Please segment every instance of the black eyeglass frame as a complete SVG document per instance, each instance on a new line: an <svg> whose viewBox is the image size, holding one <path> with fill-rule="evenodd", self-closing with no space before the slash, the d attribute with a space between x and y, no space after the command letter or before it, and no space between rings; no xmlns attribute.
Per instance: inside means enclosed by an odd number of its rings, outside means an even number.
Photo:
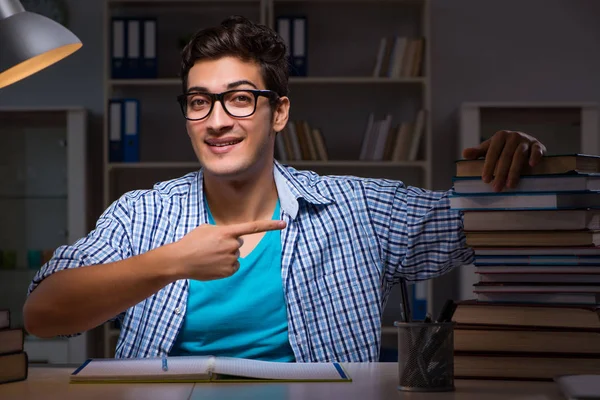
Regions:
<svg viewBox="0 0 600 400"><path fill-rule="evenodd" d="M233 89L220 93L198 92L191 92L178 95L177 100L180 106L184 118L191 121L199 121L208 118L212 112L216 101L219 101L227 114L234 118L245 118L253 115L256 111L259 96L265 97L269 99L270 104L273 104L281 98L276 92L271 90L245 89ZM255 98L254 107L251 113L243 116L236 116L229 112L223 101L225 95L234 92L242 92L240 91L251 93L253 94ZM187 97L193 95L203 95L208 96L211 100L211 105L206 116L199 118L190 118L186 115L187 101Z"/></svg>

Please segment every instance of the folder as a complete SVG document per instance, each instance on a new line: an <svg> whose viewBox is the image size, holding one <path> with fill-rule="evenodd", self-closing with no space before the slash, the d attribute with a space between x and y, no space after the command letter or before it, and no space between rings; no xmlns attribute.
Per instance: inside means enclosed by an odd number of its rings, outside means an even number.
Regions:
<svg viewBox="0 0 600 400"><path fill-rule="evenodd" d="M116 162L122 162L123 160L122 134L124 122L123 117L123 104L121 100L117 99L111 99L109 102L109 130L108 134L109 138L109 162L113 163Z"/></svg>
<svg viewBox="0 0 600 400"><path fill-rule="evenodd" d="M141 67L141 20L131 18L127 20L126 37L126 72L127 78L141 78L142 74L140 73Z"/></svg>
<svg viewBox="0 0 600 400"><path fill-rule="evenodd" d="M425 319L427 312L427 281L420 281L413 284L412 297L412 314L413 320L421 321Z"/></svg>
<svg viewBox="0 0 600 400"><path fill-rule="evenodd" d="M110 47L111 55L111 75L113 79L122 79L127 77L126 68L125 53L126 49L125 48L127 33L127 27L126 20L122 18L113 18L111 24L111 43Z"/></svg>
<svg viewBox="0 0 600 400"><path fill-rule="evenodd" d="M139 162L139 149L140 109L140 102L136 99L123 99L123 108L124 128L122 134L123 156L123 162Z"/></svg>
<svg viewBox="0 0 600 400"><path fill-rule="evenodd" d="M142 20L142 28L141 43L142 51L141 60L142 58L140 73L141 77L148 79L152 79L157 77L157 49L156 45L157 25L156 19L152 18L147 18Z"/></svg>
<svg viewBox="0 0 600 400"><path fill-rule="evenodd" d="M277 17L277 32L284 42L286 46L286 55L288 59L289 67L289 73L292 74L291 63L291 49L292 45L291 40L291 21L289 17Z"/></svg>
<svg viewBox="0 0 600 400"><path fill-rule="evenodd" d="M292 74L294 76L307 76L307 21L306 17L292 17L292 47L291 52Z"/></svg>

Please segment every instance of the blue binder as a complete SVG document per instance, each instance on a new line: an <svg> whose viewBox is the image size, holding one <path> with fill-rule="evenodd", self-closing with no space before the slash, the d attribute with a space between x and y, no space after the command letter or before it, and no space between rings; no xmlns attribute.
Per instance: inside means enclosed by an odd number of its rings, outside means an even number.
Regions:
<svg viewBox="0 0 600 400"><path fill-rule="evenodd" d="M291 63L292 67L291 76L307 76L308 69L307 60L307 49L308 35L307 18L302 16L300 17L295 17L291 18L291 40L292 44L291 49Z"/></svg>
<svg viewBox="0 0 600 400"><path fill-rule="evenodd" d="M111 62L111 75L113 79L120 79L127 78L126 59L127 25L126 19L114 17L111 21L111 40L110 44Z"/></svg>
<svg viewBox="0 0 600 400"><path fill-rule="evenodd" d="M277 33L282 39L286 45L286 56L288 61L289 67L288 74L292 75L291 49L292 45L292 40L291 42L292 35L292 31L291 18L289 17L282 16L277 18L276 25Z"/></svg>
<svg viewBox="0 0 600 400"><path fill-rule="evenodd" d="M135 18L127 18L126 39L126 54L125 58L126 64L126 74L127 78L134 79L143 77L141 72L142 66L142 48L141 44L142 30L142 20Z"/></svg>
<svg viewBox="0 0 600 400"><path fill-rule="evenodd" d="M420 321L424 320L426 316L427 312L427 293L428 289L427 285L427 281L418 281L412 285L411 297L412 305L412 314L413 320Z"/></svg>
<svg viewBox="0 0 600 400"><path fill-rule="evenodd" d="M119 99L111 99L109 102L109 118L108 139L109 141L108 146L109 150L108 154L110 163L123 162L123 157L122 134L124 126L123 111L123 102Z"/></svg>
<svg viewBox="0 0 600 400"><path fill-rule="evenodd" d="M123 99L123 114L124 128L122 132L123 158L123 162L139 162L140 157L139 154L139 142L140 120L140 102L136 99Z"/></svg>
<svg viewBox="0 0 600 400"><path fill-rule="evenodd" d="M156 43L157 35L157 22L155 18L146 18L141 21L141 56L140 77L148 79L152 79L157 77L157 47Z"/></svg>

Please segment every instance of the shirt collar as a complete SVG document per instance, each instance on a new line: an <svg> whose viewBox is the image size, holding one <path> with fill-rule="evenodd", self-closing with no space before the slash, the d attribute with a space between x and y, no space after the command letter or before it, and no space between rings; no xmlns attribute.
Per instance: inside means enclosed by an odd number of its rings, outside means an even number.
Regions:
<svg viewBox="0 0 600 400"><path fill-rule="evenodd" d="M295 220L299 210L299 201L302 200L315 205L325 205L334 202L332 198L321 194L308 179L301 181L293 174L294 169L288 166L284 166L275 160L274 163L274 178L280 202L280 208ZM198 174L197 196L200 208L203 212L205 221L207 219L206 210L204 210L203 175L203 171L201 168Z"/></svg>

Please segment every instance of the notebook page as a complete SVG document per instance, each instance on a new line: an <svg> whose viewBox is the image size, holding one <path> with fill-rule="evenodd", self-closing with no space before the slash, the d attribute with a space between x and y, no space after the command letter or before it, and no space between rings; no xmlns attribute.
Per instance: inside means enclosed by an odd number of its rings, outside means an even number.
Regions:
<svg viewBox="0 0 600 400"><path fill-rule="evenodd" d="M110 380L131 379L135 380L152 379L169 379L175 377L194 377L198 378L207 377L207 369L210 357L200 356L188 356L184 357L167 357L168 371L163 371L161 358L116 359L94 359L75 375L73 375L73 380L90 380L94 379L105 380Z"/></svg>
<svg viewBox="0 0 600 400"><path fill-rule="evenodd" d="M217 357L215 365L214 372L220 374L261 379L284 380L344 380L334 363L297 363L273 362L225 357Z"/></svg>

